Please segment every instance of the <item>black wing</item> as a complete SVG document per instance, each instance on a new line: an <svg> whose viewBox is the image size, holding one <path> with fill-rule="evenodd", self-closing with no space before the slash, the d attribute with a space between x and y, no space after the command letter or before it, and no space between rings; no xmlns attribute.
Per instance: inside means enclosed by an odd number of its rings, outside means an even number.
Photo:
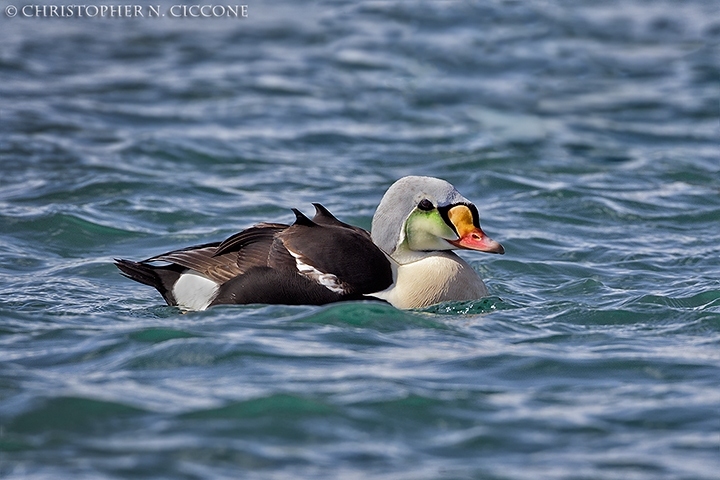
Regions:
<svg viewBox="0 0 720 480"><path fill-rule="evenodd" d="M172 286L185 268L199 272L221 285L219 295L212 303L263 303L320 304L341 300L358 298L384 289L392 284L392 272L390 260L372 241L367 231L339 221L320 204L315 204L316 214L312 221L295 209L296 221L292 226L276 223L262 223L231 236L222 242L209 243L169 252L149 258L141 262L118 260L116 264L126 276L157 288L171 305L175 303L172 293ZM152 262L168 262L168 266L153 266Z"/></svg>
<svg viewBox="0 0 720 480"><path fill-rule="evenodd" d="M372 241L367 231L338 221L324 207L316 205L317 213L312 221L296 210L297 221L276 236L296 260L297 265L305 265L307 270L313 269L316 271L305 275L319 277L323 275L336 277L345 294L367 294L383 290L392 284L392 271L390 262L386 256Z"/></svg>

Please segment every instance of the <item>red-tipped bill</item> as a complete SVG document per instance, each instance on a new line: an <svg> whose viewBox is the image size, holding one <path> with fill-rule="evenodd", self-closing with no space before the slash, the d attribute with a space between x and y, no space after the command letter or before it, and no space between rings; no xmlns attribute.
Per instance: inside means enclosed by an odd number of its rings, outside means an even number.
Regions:
<svg viewBox="0 0 720 480"><path fill-rule="evenodd" d="M493 240L484 233L479 226L474 225L472 213L466 205L458 205L449 210L448 215L460 238L449 242L457 248L467 249L491 253L504 254L504 249L501 244Z"/></svg>
<svg viewBox="0 0 720 480"><path fill-rule="evenodd" d="M459 248L481 251L491 253L504 254L504 247L498 242L493 240L489 237L479 228L475 228L455 241L450 241L450 243Z"/></svg>

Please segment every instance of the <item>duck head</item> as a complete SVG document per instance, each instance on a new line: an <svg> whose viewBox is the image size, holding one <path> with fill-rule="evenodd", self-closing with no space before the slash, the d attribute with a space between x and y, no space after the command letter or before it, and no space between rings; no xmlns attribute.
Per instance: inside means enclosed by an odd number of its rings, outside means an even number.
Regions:
<svg viewBox="0 0 720 480"><path fill-rule="evenodd" d="M402 178L393 184L384 195L373 218L371 231L373 240L381 249L400 263L429 252L458 249L466 249L501 254L505 252L501 244L488 237L480 228L478 211L475 205L463 196L449 182L431 177L409 176Z"/></svg>

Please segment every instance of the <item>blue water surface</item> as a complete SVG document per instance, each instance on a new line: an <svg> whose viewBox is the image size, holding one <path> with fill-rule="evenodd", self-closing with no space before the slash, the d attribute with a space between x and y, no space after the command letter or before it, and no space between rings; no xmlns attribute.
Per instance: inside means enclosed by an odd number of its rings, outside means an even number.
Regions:
<svg viewBox="0 0 720 480"><path fill-rule="evenodd" d="M376 1L299 3L284 1L248 3L248 18L61 18L8 16L9 1L0 5L0 477L38 479L168 478L475 479L716 479L720 470L720 4L715 1ZM111 262L116 257L139 259L183 246L220 240L259 221L291 222L293 206L311 214L311 202L321 202L344 221L368 228L381 195L395 179L412 173L446 178L478 206L484 231L505 245L506 255L462 254L487 282L491 297L405 312L371 301L318 307L224 306L187 314L165 305L157 291L121 277Z"/></svg>

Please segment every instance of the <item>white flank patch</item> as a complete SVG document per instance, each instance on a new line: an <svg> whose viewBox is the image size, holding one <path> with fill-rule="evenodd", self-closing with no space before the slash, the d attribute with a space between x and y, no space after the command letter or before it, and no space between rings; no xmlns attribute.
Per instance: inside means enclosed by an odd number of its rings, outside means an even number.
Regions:
<svg viewBox="0 0 720 480"><path fill-rule="evenodd" d="M309 278L328 289L336 293L341 294L346 293L346 286L335 275L328 273L324 273L312 266L307 264L302 261L300 255L288 249L290 253L295 259L297 268L299 273Z"/></svg>
<svg viewBox="0 0 720 480"><path fill-rule="evenodd" d="M183 273L173 286L173 294L179 307L190 310L205 310L218 293L219 285L215 282L196 272L189 270Z"/></svg>

